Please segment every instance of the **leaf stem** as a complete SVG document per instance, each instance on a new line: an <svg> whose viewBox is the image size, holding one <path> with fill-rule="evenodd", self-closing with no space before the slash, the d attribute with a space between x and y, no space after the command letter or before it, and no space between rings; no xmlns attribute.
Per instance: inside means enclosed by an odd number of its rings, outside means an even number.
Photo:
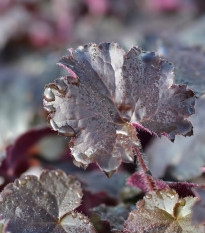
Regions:
<svg viewBox="0 0 205 233"><path fill-rule="evenodd" d="M149 188L149 191L151 191L155 190L155 184L153 180L147 175L147 172L149 172L148 168L146 167L145 163L141 154L137 148L133 147L134 148L134 152L136 153L134 153L138 159L138 160L143 172L143 174L145 178Z"/></svg>

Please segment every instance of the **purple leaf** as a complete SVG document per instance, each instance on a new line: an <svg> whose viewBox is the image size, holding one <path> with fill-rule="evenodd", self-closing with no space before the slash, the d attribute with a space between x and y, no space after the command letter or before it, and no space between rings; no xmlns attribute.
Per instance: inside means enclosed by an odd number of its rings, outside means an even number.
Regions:
<svg viewBox="0 0 205 233"><path fill-rule="evenodd" d="M175 190L178 194L180 198L183 198L189 196L194 196L192 197L196 196L194 192L193 193L193 188L198 187L200 186L197 184L185 182L166 182L170 188Z"/></svg>
<svg viewBox="0 0 205 233"><path fill-rule="evenodd" d="M205 187L199 187L201 188L196 188L194 189L196 193L196 196L200 197L199 198L199 199L192 208L193 213L192 218L193 225L194 224L205 224Z"/></svg>
<svg viewBox="0 0 205 233"><path fill-rule="evenodd" d="M137 209L130 212L129 216L124 225L124 232L134 233L139 232L164 232L168 233L179 232L195 232L204 233L204 225L191 225L191 208L198 198L194 197L188 197L181 199L179 197L175 190L169 189L163 189L165 190L152 191L146 194L146 195L142 200L137 203Z"/></svg>
<svg viewBox="0 0 205 233"><path fill-rule="evenodd" d="M20 179L15 180L15 182L8 184L0 194L0 214L4 219L9 219L8 230L12 233L43 233L48 232L52 233L75 232L90 233L95 231L88 218L82 214L75 211L76 208L80 205L82 196L82 190L79 181L68 175L60 170L53 171L44 171L41 175L39 179L34 176L26 176Z"/></svg>
<svg viewBox="0 0 205 233"><path fill-rule="evenodd" d="M148 184L147 185L146 180L144 176L141 172L136 172L130 176L127 181L127 185L132 186L139 188L144 192L148 192L150 190ZM151 180L154 181L155 184L157 189L164 189L169 188L168 183L167 185L164 181L160 180L154 179L152 176L148 175Z"/></svg>
<svg viewBox="0 0 205 233"><path fill-rule="evenodd" d="M166 133L172 141L177 133L187 136L192 134L192 125L187 119L190 115L194 113L194 95L192 91L187 89L185 85L173 85L173 66L153 52L143 52L140 48L134 47L126 54L124 50L120 48L118 44L112 43L102 43L98 45L92 44L78 47L75 51L70 50L70 55L60 59L60 65L66 68L71 75L63 78L58 79L55 83L47 85L44 92L44 107L49 113L49 121L53 129L64 135L73 137L72 143L70 144L72 153L76 164L86 167L90 163L95 162L110 176L119 166L122 161L127 162L133 162L132 146L140 148L140 143L136 135L135 125L160 136L161 134Z"/></svg>
<svg viewBox="0 0 205 233"><path fill-rule="evenodd" d="M165 189L170 188L175 190L181 199L182 198L189 196L195 196L194 191L193 193L192 188L197 187L199 186L196 184L184 182L166 182L158 179L154 179L152 176L148 175L151 180L152 180L156 187L156 189ZM146 184L146 180L143 175L143 174L139 172L136 172L130 176L127 181L127 185L133 186L139 188L144 192L148 192L149 191L149 187L147 183Z"/></svg>

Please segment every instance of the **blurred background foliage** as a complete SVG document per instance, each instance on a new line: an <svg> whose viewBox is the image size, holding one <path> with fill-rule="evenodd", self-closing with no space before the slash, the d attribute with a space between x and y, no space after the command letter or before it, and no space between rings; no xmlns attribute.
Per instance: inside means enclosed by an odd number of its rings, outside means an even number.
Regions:
<svg viewBox="0 0 205 233"><path fill-rule="evenodd" d="M204 66L205 62L204 54L205 38L205 0L199 0L0 0L0 160L8 153L8 146L16 143L16 138L34 126L47 126L46 115L42 103L42 96L44 85L63 75L62 69L55 65L60 57L65 54L68 48L91 42L117 42L127 50L132 46L138 46L145 50L157 51L176 65L177 83L187 83L199 95L204 92L205 82ZM67 143L64 137L57 138L55 134L41 141L27 149L26 153L30 155L42 154L41 160L43 164L51 162L59 159L59 155L66 154ZM146 143L150 137L141 133L142 144L146 146ZM194 68L185 73L195 59L198 59ZM200 157L202 162L201 167L205 164L205 153ZM194 86L197 82L191 78L199 78L199 86ZM9 181L21 174L17 172ZM64 162L58 161L61 166L65 166ZM39 164L32 160L29 164ZM166 158L166 167L170 160ZM195 173L199 176L202 172ZM189 51L184 54L184 50ZM179 70L178 68L185 67Z"/></svg>

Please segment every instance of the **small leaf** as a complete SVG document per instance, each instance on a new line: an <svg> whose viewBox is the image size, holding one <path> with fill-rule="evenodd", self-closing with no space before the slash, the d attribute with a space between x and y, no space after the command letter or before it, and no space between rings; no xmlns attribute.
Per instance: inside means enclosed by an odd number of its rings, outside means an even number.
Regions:
<svg viewBox="0 0 205 233"><path fill-rule="evenodd" d="M74 211L81 203L82 193L80 183L72 177L68 175L60 170L56 170L54 171L44 171L41 175L39 180L34 176L28 176L15 180L15 182L7 185L0 195L0 213L3 218L9 219L8 230L14 233L43 233L47 232L54 233L63 233L65 232L74 233L78 232L89 233L95 232L94 228L87 217Z"/></svg>
<svg viewBox="0 0 205 233"><path fill-rule="evenodd" d="M84 167L95 161L109 177L117 169L122 161L127 162L133 162L132 146L140 148L140 142L136 135L135 125L149 132L153 132L159 136L165 132L172 141L177 133L186 136L192 134L192 125L187 119L190 115L194 113L194 95L192 91L187 89L185 85L173 85L173 66L153 52L143 52L140 48L134 47L127 53L115 43L101 43L100 45L92 44L80 46L74 51L70 50L70 55L62 58L59 63L62 66L68 71L71 76L57 79L55 83L47 85L44 92L44 107L49 113L49 121L52 128L62 134L68 136L72 136L73 140L70 144L75 163Z"/></svg>
<svg viewBox="0 0 205 233"><path fill-rule="evenodd" d="M194 224L205 224L205 186L204 188L200 187L202 188L196 188L195 191L196 191L196 195L197 195L199 199L194 205L192 208L193 213L192 218L193 225Z"/></svg>
<svg viewBox="0 0 205 233"><path fill-rule="evenodd" d="M176 233L185 232L191 232L204 233L204 225L191 225L191 206L196 202L197 198L192 197L188 197L180 199L175 191L170 189L164 189L166 190L154 191L148 192L143 199L137 203L137 210L133 210L130 214L124 225L124 231L131 233L140 232L138 233L147 232L163 232L169 233L178 232Z"/></svg>

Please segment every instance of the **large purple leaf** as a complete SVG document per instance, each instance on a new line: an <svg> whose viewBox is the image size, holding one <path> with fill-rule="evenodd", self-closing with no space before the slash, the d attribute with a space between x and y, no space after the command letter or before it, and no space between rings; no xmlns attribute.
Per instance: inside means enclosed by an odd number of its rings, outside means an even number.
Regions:
<svg viewBox="0 0 205 233"><path fill-rule="evenodd" d="M83 233L94 233L95 231L88 218L82 214L75 211L74 210L80 205L82 196L82 190L79 181L68 175L60 170L56 170L54 171L44 171L41 175L39 179L35 176L26 176L20 179L15 180L15 182L8 184L0 194L0 215L5 219L9 219L8 230L12 233L43 233L47 232L54 233L76 232Z"/></svg>
<svg viewBox="0 0 205 233"><path fill-rule="evenodd" d="M140 143L136 135L135 126L139 127L159 135L166 133L172 141L174 140L175 134L192 135L192 125L187 119L194 111L194 95L191 90L187 90L185 85L173 85L173 66L153 52L143 52L140 48L134 47L126 54L124 50L120 48L118 44L112 43L102 43L98 45L92 44L78 47L75 51L70 50L70 55L62 58L59 64L67 69L71 76L58 79L55 83L47 85L44 92L44 104L45 108L49 113L49 120L53 129L66 136L74 136L71 145L70 143L72 154L76 163L85 167L92 162L97 162L100 167L107 173L111 173L117 169L122 161L129 162L133 161L132 146L140 148Z"/></svg>

